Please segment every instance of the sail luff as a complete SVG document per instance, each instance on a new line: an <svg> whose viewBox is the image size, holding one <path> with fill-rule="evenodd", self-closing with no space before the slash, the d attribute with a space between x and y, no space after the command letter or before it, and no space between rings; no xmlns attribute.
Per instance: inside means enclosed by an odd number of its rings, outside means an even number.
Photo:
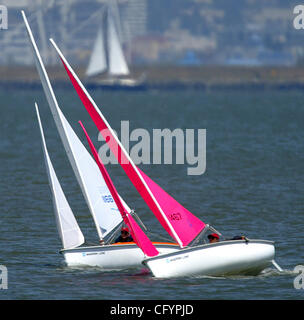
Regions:
<svg viewBox="0 0 304 320"><path fill-rule="evenodd" d="M114 155L118 158L124 158L119 162L131 181L135 179L140 187L134 184L139 193L142 195L146 202L147 197L149 200L147 204L153 212L156 210L162 218L162 225L169 234L178 242L181 247L185 246L177 234L166 216L160 207L154 196L149 189L132 160L115 134L105 118L97 107L94 101L84 87L72 69L55 43L53 39L49 39L60 56L62 62L81 100L92 117L102 120L98 122L94 121L101 133L105 132L106 129L111 135L111 139L114 144L111 149L115 154L115 146L118 145L121 150ZM127 165L131 163L131 167Z"/></svg>
<svg viewBox="0 0 304 320"><path fill-rule="evenodd" d="M35 102L36 113L38 121L40 131L45 162L50 188L52 192L54 209L57 227L58 232L64 249L77 247L84 243L84 237L75 218L69 205L65 197L55 172L47 150L44 134L37 104ZM63 222L63 221L65 221L65 226Z"/></svg>
<svg viewBox="0 0 304 320"><path fill-rule="evenodd" d="M155 256L159 253L152 243L148 238L143 232L132 217L127 211L124 207L114 185L109 175L98 154L92 142L81 121L79 122L84 132L88 142L93 155L103 177L119 210L124 221L129 227L131 231L132 236L136 243L142 250L146 255L151 257Z"/></svg>

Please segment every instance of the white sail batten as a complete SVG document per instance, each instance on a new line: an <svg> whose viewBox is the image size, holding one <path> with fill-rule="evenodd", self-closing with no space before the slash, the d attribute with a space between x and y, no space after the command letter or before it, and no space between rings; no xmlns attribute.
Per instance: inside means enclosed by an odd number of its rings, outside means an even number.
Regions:
<svg viewBox="0 0 304 320"><path fill-rule="evenodd" d="M86 73L88 77L97 75L98 74L104 72L107 68L106 55L104 45L104 39L102 30L99 28L97 36L93 50L88 67Z"/></svg>
<svg viewBox="0 0 304 320"><path fill-rule="evenodd" d="M103 179L100 175L98 167L94 160L83 145L63 115L59 107L43 63L25 15L22 10L23 16L34 54L36 64L47 100L56 124L57 128L72 167L92 216L100 239L102 239L121 223L122 219L113 199L109 197L110 193Z"/></svg>
<svg viewBox="0 0 304 320"><path fill-rule="evenodd" d="M43 150L50 188L52 192L52 196L56 220L57 228L64 249L68 249L77 247L84 243L85 240L73 213L64 194L55 172L48 153L40 117L38 107L35 103L36 112L40 130Z"/></svg>
<svg viewBox="0 0 304 320"><path fill-rule="evenodd" d="M130 73L127 64L121 47L116 29L114 23L114 21L109 11L108 14L108 46L109 54L108 58L109 62L108 71L110 75L127 75Z"/></svg>

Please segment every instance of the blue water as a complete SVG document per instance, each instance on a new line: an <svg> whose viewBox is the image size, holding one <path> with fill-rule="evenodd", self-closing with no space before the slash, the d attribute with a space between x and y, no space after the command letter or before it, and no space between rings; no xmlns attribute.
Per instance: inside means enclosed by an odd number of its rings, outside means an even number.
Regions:
<svg viewBox="0 0 304 320"><path fill-rule="evenodd" d="M8 268L8 290L0 290L0 299L303 299L304 289L296 290L293 283L296 275L292 272L295 266L304 264L302 245L304 212L303 208L304 172L304 93L297 91L249 91L245 92L153 91L136 93L92 91L92 95L114 129L120 130L120 120L130 120L130 129L143 128L152 133L153 128L207 129L207 164L205 174L197 176L187 176L188 165L139 165L147 174L189 210L227 236L243 233L248 237L273 240L276 246L276 261L285 271L279 274L273 267L254 277L156 279L144 270L106 273L96 268L72 269L65 266L62 257L58 252L61 247L55 224L53 209L44 163L39 131L34 109L34 101L38 101L49 152L58 176L81 228L87 240L97 242L97 235L91 218L67 159L42 90L25 91L17 90L0 91L0 196L1 210L0 239L1 244L0 263ZM119 166L107 166L116 187L131 208L135 208L147 226L154 232L166 236ZM97 140L97 131L74 92L55 90L63 112L85 144L84 136L76 122L82 119L97 148L100 144Z"/></svg>

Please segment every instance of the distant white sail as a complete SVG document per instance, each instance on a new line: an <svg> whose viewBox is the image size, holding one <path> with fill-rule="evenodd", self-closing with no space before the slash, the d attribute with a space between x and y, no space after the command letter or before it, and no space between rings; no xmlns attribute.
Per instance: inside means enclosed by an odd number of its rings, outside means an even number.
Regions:
<svg viewBox="0 0 304 320"><path fill-rule="evenodd" d="M109 66L108 70L109 74L114 75L127 75L130 73L123 53L119 40L112 16L111 15L109 11L108 16L108 42L109 58L108 56L109 62Z"/></svg>
<svg viewBox="0 0 304 320"><path fill-rule="evenodd" d="M107 68L106 56L105 52L104 43L104 39L102 29L101 31L101 27L98 32L97 36L89 64L86 73L87 76L94 76L105 71Z"/></svg>
<svg viewBox="0 0 304 320"><path fill-rule="evenodd" d="M46 168L48 174L49 184L52 192L54 209L55 213L56 221L58 232L62 242L63 248L66 249L77 247L84 243L84 237L81 231L70 207L64 194L55 172L48 153L46 145L42 126L40 118L37 104L35 104L37 116L38 121L41 135Z"/></svg>
<svg viewBox="0 0 304 320"><path fill-rule="evenodd" d="M23 16L34 54L36 64L46 97L69 160L93 218L100 239L102 239L116 227L121 223L122 219L117 207L108 196L110 193L105 182L100 174L99 169L95 161L81 142L67 121L60 109L47 74L39 52L34 39L26 18L24 12L22 12Z"/></svg>

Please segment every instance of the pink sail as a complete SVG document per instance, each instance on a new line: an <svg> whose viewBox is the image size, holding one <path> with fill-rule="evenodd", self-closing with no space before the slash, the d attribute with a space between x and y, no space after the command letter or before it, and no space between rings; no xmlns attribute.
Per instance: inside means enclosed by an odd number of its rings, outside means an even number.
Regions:
<svg viewBox="0 0 304 320"><path fill-rule="evenodd" d="M95 104L93 100L87 92L78 78L75 74L54 42L52 42L60 56L61 60L70 79L83 104L100 132L104 138L123 169L139 193L166 231L178 242L181 247L187 246L204 228L205 224L182 206L164 191L141 171L135 165L126 152L118 139L113 132L110 126Z"/></svg>
<svg viewBox="0 0 304 320"><path fill-rule="evenodd" d="M147 256L152 257L158 255L159 253L155 247L149 239L141 229L131 215L127 211L124 207L113 183L95 148L81 121L79 122L85 134L91 150L97 164L105 181L116 204L120 212L125 223L129 228L132 236L135 242L142 250Z"/></svg>
<svg viewBox="0 0 304 320"><path fill-rule="evenodd" d="M138 168L142 177L157 200L161 208L166 214L174 228L177 234L181 235L182 240L185 246L189 243L202 231L205 226L205 224L198 218L185 208L166 192L150 178L141 170Z"/></svg>

